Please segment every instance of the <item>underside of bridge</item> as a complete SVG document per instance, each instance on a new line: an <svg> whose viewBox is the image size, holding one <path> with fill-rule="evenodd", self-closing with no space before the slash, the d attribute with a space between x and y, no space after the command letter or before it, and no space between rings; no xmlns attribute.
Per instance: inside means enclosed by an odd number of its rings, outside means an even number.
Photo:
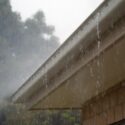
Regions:
<svg viewBox="0 0 125 125"><path fill-rule="evenodd" d="M36 110L47 109L83 109L83 123L86 125L91 125L95 122L95 125L105 125L114 123L124 119L125 117L125 59L125 0L106 0L92 13L88 19L84 22L80 26L66 41L45 63L13 96L13 101L17 103L24 103L28 109Z"/></svg>

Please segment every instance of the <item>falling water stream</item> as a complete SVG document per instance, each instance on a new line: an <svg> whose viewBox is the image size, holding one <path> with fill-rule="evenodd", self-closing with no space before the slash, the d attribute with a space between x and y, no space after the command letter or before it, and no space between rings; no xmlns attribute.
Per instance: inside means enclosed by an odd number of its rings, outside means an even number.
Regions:
<svg viewBox="0 0 125 125"><path fill-rule="evenodd" d="M101 75L100 77L101 73L101 69L100 71L101 67L99 66L101 66L99 58L100 54L99 52L101 44L101 40L100 29L100 23L99 25L100 21L99 18L100 20L100 14L98 11L96 19L96 25L97 39L97 49L98 53L97 66L97 79L96 86L97 90L96 93L98 96L98 92L101 86Z"/></svg>

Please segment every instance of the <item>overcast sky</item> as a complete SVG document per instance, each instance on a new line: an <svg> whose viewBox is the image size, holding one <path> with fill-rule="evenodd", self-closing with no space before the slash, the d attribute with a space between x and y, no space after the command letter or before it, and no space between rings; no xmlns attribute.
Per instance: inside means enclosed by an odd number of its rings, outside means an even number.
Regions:
<svg viewBox="0 0 125 125"><path fill-rule="evenodd" d="M54 25L56 30L55 33L60 39L61 44L77 27L93 12L99 5L103 0L11 0L11 3L14 11L16 11L20 12L21 15L23 20L24 20L28 17L32 16L33 14L39 10L43 10L43 11L45 14L46 20L48 24L50 24Z"/></svg>

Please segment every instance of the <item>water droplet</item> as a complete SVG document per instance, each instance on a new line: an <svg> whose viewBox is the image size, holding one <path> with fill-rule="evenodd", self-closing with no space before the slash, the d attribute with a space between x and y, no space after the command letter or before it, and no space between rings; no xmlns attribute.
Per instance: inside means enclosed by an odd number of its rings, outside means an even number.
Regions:
<svg viewBox="0 0 125 125"><path fill-rule="evenodd" d="M90 67L90 75L93 77L94 76L93 69L94 68Z"/></svg>
<svg viewBox="0 0 125 125"><path fill-rule="evenodd" d="M101 84L99 80L97 80L96 85L97 88L100 88L101 86Z"/></svg>
<svg viewBox="0 0 125 125"><path fill-rule="evenodd" d="M101 41L99 39L97 44L98 48L99 49L100 49Z"/></svg>
<svg viewBox="0 0 125 125"><path fill-rule="evenodd" d="M100 13L97 14L96 24L97 34L97 38L100 39L100 32L99 25L99 21Z"/></svg>
<svg viewBox="0 0 125 125"><path fill-rule="evenodd" d="M48 88L48 84L47 83L45 84L46 88Z"/></svg>
<svg viewBox="0 0 125 125"><path fill-rule="evenodd" d="M16 55L14 51L12 54L12 57L16 57Z"/></svg>

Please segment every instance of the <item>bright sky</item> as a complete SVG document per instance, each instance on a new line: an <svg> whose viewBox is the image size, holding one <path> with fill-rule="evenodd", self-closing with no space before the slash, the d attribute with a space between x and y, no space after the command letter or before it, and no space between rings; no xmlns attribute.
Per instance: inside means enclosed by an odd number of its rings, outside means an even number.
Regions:
<svg viewBox="0 0 125 125"><path fill-rule="evenodd" d="M21 15L23 20L24 20L28 17L32 16L33 14L39 10L43 10L43 11L45 14L46 20L48 25L49 24L54 25L56 30L55 33L60 39L60 43L64 42L64 41L84 20L96 9L103 0L11 0L11 3L14 11L16 11L20 12Z"/></svg>

